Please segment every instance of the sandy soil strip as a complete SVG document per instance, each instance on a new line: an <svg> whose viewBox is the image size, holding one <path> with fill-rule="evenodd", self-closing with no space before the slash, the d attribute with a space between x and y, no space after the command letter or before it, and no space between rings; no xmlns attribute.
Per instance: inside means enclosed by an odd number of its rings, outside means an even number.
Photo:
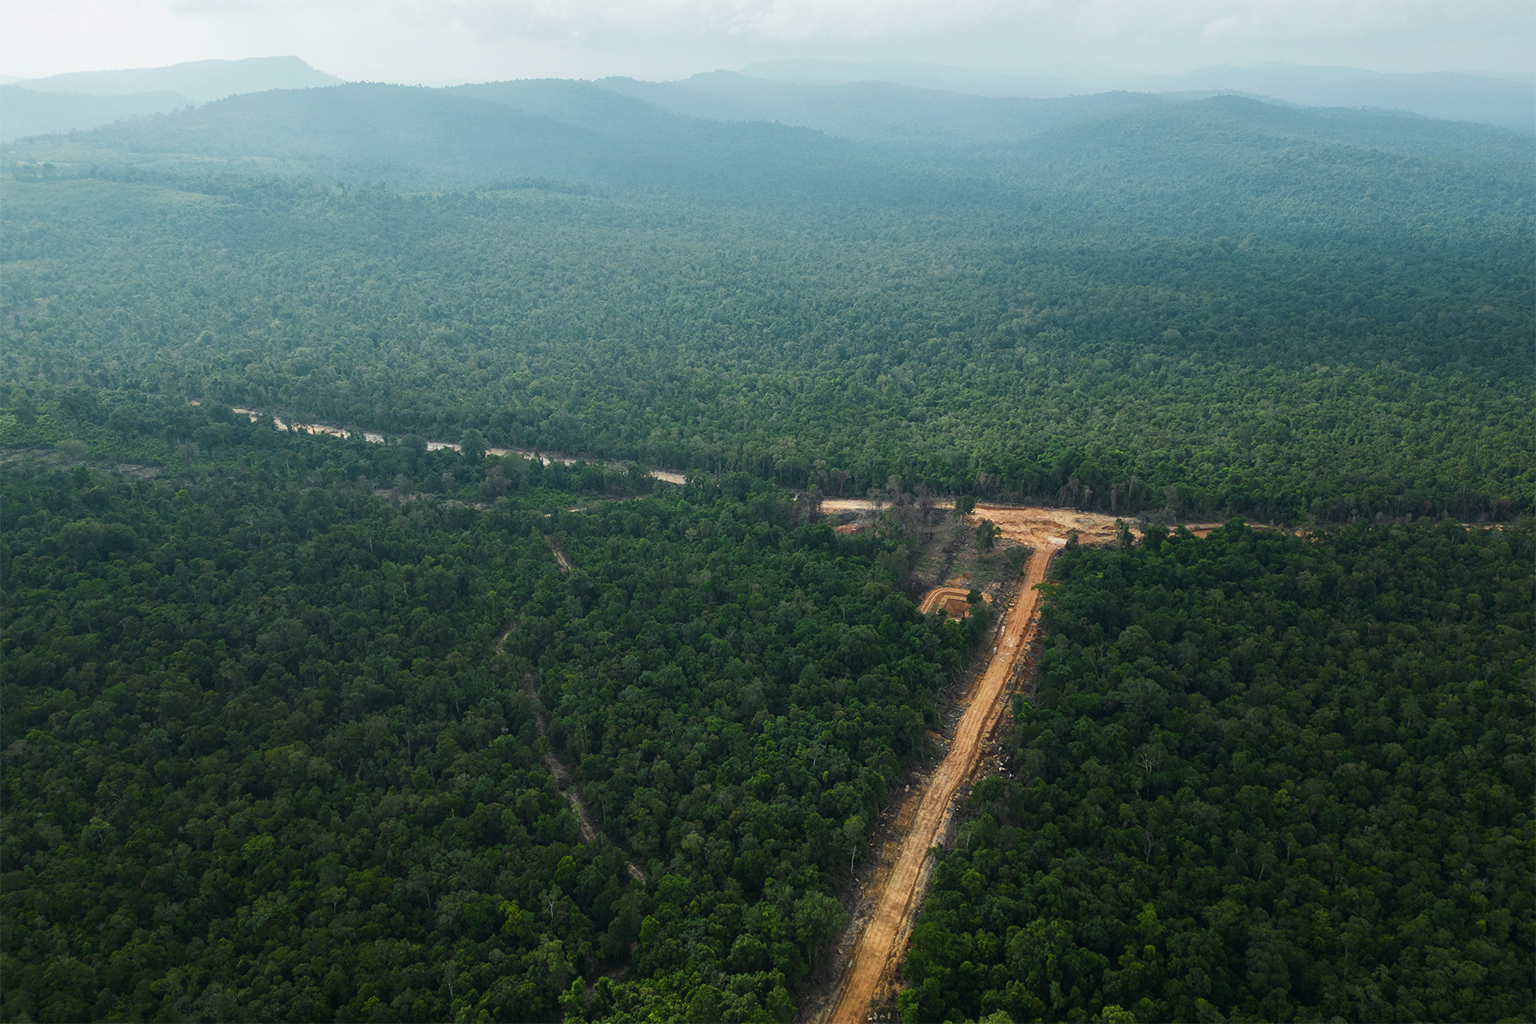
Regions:
<svg viewBox="0 0 1536 1024"><path fill-rule="evenodd" d="M910 932L925 895L931 863L928 851L941 842L966 785L980 767L984 750L1008 704L1008 684L1037 627L1041 595L1034 587L1045 580L1050 560L1066 546L1072 533L1085 545L1113 544L1117 539L1117 517L1069 509L978 505L966 521L972 527L989 518L1001 528L1003 540L1031 548L1019 594L1005 614L990 661L966 696L967 707L956 728L946 757L918 791L903 804L897 823L906 831L899 839L893 865L875 870L861 903L872 908L854 940L850 960L838 988L817 1019L824 1024L860 1024L868 1019L873 1005L889 996L899 980ZM881 503L851 499L830 499L822 502L823 511L881 511ZM951 586L931 590L920 606L925 613L954 596L962 597L969 591ZM1207 533L1211 527L1201 523L1196 529Z"/></svg>
<svg viewBox="0 0 1536 1024"><path fill-rule="evenodd" d="M823 513L831 513L852 511L857 512L880 512L889 507L889 503L860 499L840 499L824 498L820 503L820 508ZM953 501L940 500L934 502L931 507L943 509L953 508Z"/></svg>
<svg viewBox="0 0 1536 1024"><path fill-rule="evenodd" d="M1107 543L1115 539L1117 516L1065 508L1026 507L988 504L978 504L967 518L969 525L976 526L984 519L991 519L1001 527L1005 538L1029 545L1048 544L1063 546L1070 531L1078 531L1082 544ZM857 512L881 512L890 506L886 503L862 499L823 499L820 504L822 513ZM1198 536L1205 536L1223 523L1186 523L1186 527ZM941 509L953 509L953 500L935 500L931 507ZM1126 519L1134 536L1141 537L1141 527L1125 515L1117 518Z"/></svg>
<svg viewBox="0 0 1536 1024"><path fill-rule="evenodd" d="M573 570L573 566L564 553L551 536L546 535L544 539L551 550L556 560L562 571L568 573ZM578 511L575 508L568 511Z"/></svg>
<svg viewBox="0 0 1536 1024"><path fill-rule="evenodd" d="M274 414L272 418L275 428L282 431L301 432L313 435L326 435L347 438L354 435L343 427L330 424L286 422L280 417ZM551 456L529 450L492 447L486 449L486 456L501 457L513 454L528 458L538 458L545 467L558 462L568 466L580 460L562 456ZM680 485L686 484L686 475L677 472L662 470L652 470L649 476L666 483ZM427 440L426 445L428 451L448 450L461 451L460 444L438 440ZM251 422L255 422L263 416L259 411L242 407L232 407L232 412L248 416ZM387 439L380 433L360 431L366 442L381 444ZM190 404L197 405L201 404L199 400L191 400ZM610 467L617 467L617 463L609 463Z"/></svg>

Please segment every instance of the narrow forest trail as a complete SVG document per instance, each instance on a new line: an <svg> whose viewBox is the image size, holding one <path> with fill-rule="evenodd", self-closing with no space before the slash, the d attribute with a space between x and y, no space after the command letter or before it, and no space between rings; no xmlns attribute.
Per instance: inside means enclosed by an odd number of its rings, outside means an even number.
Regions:
<svg viewBox="0 0 1536 1024"><path fill-rule="evenodd" d="M582 798L579 785L564 764L552 751L546 749L540 760L554 778L560 795L570 804L578 820L578 829L583 843L590 845L596 841L600 833ZM626 857L627 870L631 877L643 883L646 879L644 872L633 860ZM535 712L536 733L542 740L546 734L546 725L542 715ZM525 679L527 692L534 701L539 701L532 674Z"/></svg>
<svg viewBox="0 0 1536 1024"><path fill-rule="evenodd" d="M318 422L303 423L291 420L286 422L274 412L272 418L275 428L280 431L347 438L360 435L369 443L383 444L388 442L385 434ZM538 459L545 467L556 462L570 466L582 460L562 455L542 453L531 449L488 447L483 454L497 457L516 455L529 459ZM687 483L686 475L678 471L651 469L648 475L668 484L682 485ZM460 451L460 445L455 442L425 439L427 451L449 450ZM259 410L238 406L230 408L233 413L246 416L253 424L266 415ZM600 460L596 464L604 464L613 469L623 469L625 464L610 460L605 463ZM191 400L188 404L201 405L201 400Z"/></svg>
<svg viewBox="0 0 1536 1024"><path fill-rule="evenodd" d="M900 833L886 844L888 863L878 864L859 903L869 909L853 927L856 931L849 960L837 988L814 1018L822 1024L861 1024L868 1019L875 1003L888 997L898 981L909 937L925 893L931 864L929 851L942 842L963 788L979 768L986 745L995 732L1007 706L1009 687L1020 659L1037 628L1042 593L1035 586L1044 582L1052 557L1067 545L1069 534L1076 533L1081 543L1109 543L1116 538L1116 520L1112 517L1061 509L978 507L968 520L973 526L988 517L1001 528L1003 538L1032 548L1023 568L1023 581L997 632L989 661L965 697L966 709L956 727L946 757L900 810L897 822ZM928 594L920 607L931 610L958 588L938 588Z"/></svg>
<svg viewBox="0 0 1536 1024"><path fill-rule="evenodd" d="M551 536L547 535L544 538L562 572L568 573L573 571L573 566L569 561L563 551Z"/></svg>
<svg viewBox="0 0 1536 1024"><path fill-rule="evenodd" d="M568 802L577 818L579 834L583 843L589 845L595 842L601 833L586 807L579 785L566 765L547 747L541 757L541 762L554 778L559 795ZM551 536L544 537L562 572L569 573L574 567ZM535 708L542 706L532 673L525 675L525 689ZM647 879L642 869L626 855L627 870L631 877L643 883ZM542 740L546 738L547 727L543 714L535 709L534 720L537 736ZM498 654L503 653L506 641L513 627L509 627L499 638L495 649Z"/></svg>

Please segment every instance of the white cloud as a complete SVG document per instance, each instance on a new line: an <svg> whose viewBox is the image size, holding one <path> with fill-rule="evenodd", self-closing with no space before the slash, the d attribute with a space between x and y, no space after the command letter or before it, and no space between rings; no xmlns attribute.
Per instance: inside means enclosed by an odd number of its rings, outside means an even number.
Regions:
<svg viewBox="0 0 1536 1024"><path fill-rule="evenodd" d="M1212 20L1200 33L1199 38L1204 41L1214 41L1229 37L1241 31L1242 23L1238 17L1230 15Z"/></svg>

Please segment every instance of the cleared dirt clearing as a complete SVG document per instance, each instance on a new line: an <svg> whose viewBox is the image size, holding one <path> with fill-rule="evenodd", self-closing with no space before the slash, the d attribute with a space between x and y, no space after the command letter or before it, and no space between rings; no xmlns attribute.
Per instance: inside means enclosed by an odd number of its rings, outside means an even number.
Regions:
<svg viewBox="0 0 1536 1024"><path fill-rule="evenodd" d="M973 526L988 518L999 525L1003 538L1032 548L1023 568L1023 583L999 630L990 660L966 697L966 707L944 760L901 810L898 821L904 832L891 842L897 848L891 866L876 869L861 904L870 909L854 941L850 961L836 991L816 1018L826 1024L859 1024L869 1018L873 1004L889 997L897 983L910 932L924 895L931 863L928 851L941 843L963 787L980 767L984 749L1007 707L1008 686L1020 657L1036 630L1040 600L1036 586L1045 580L1051 558L1066 546L1070 532L1076 532L1082 544L1104 544L1116 539L1115 517L1060 509L978 506L968 521ZM921 606L925 612L958 592L960 588L942 587L929 592Z"/></svg>
<svg viewBox="0 0 1536 1024"><path fill-rule="evenodd" d="M847 973L826 1020L835 1024L865 1021L875 1000L883 996L896 977L928 874L930 849L938 843L961 788L979 763L983 745L994 730L1005 707L1006 688L1015 663L1034 625L1040 594L1033 587L1043 581L1054 547L1040 546L1025 563L1025 579L1017 601L1007 613L999 633L996 653L969 693L968 706L955 731L947 756L926 782L910 826L900 844L894 868L883 878L876 876L872 913L856 942Z"/></svg>

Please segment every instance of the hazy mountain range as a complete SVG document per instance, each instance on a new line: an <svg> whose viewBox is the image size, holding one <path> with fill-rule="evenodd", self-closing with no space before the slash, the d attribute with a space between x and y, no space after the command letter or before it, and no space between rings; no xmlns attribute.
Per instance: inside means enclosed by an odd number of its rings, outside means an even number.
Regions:
<svg viewBox="0 0 1536 1024"><path fill-rule="evenodd" d="M1034 180L1058 186L1076 176L1138 178L1154 163L1159 177L1194 183L1217 175L1257 173L1249 162L1300 159L1322 147L1347 149L1370 161L1405 158L1486 165L1502 178L1520 178L1536 155L1536 138L1486 126L1359 111L1282 106L1236 96L1186 98L1124 93L1037 100L958 96L875 82L825 88L821 93L784 94L779 85L722 72L708 79L715 92L630 81L527 80L436 89L365 83L246 94L74 133L10 141L2 160L14 173L54 175L120 171L303 177L416 191L492 187L517 178L777 201L927 203L995 182ZM792 100L802 124L727 114L779 105L788 112ZM715 117L695 116L712 103Z"/></svg>
<svg viewBox="0 0 1536 1024"><path fill-rule="evenodd" d="M952 146L1016 142L1053 126L1175 100L1229 93L1310 106L1363 108L1492 125L1536 135L1536 82L1446 73L1391 75L1353 69L1270 64L1254 68L1211 67L1184 75L1073 81L1064 78L981 72L914 62L886 61L866 64L798 59L752 65L740 72L714 71L669 83L609 77L590 85L678 115L716 121L764 121L808 128L858 142ZM291 56L229 61L201 61L156 68L72 73L0 84L0 141L94 128L123 120L167 113L237 95L338 85L342 81ZM450 94L500 97L499 102L527 111L529 104L515 97L539 94L540 85L493 84L457 86Z"/></svg>
<svg viewBox="0 0 1536 1024"><path fill-rule="evenodd" d="M1302 105L1396 110L1431 117L1491 124L1527 133L1536 132L1536 75L1504 77L1443 72L1392 74L1347 67L1309 66L1269 63L1250 68L1216 65L1177 75L1140 75L1100 72L1066 77L979 71L918 62L880 61L862 64L818 59L803 59L756 63L741 69L744 75L797 85L830 86L877 80L915 87L995 97L1048 98L1114 91L1162 93L1233 92Z"/></svg>
<svg viewBox="0 0 1536 1024"><path fill-rule="evenodd" d="M0 141L41 134L88 129L127 118L162 113L239 94L279 89L313 88L336 84L343 80L313 68L297 57L285 56L233 60L211 60L183 63L165 67L67 73L41 78L8 81L0 87Z"/></svg>
<svg viewBox="0 0 1536 1024"><path fill-rule="evenodd" d="M282 56L237 60L209 60L183 63L164 67L67 73L12 83L31 91L116 96L144 93L175 92L191 103L202 103L240 93L256 92L279 88L306 88L337 84L341 79L313 68L297 57Z"/></svg>

